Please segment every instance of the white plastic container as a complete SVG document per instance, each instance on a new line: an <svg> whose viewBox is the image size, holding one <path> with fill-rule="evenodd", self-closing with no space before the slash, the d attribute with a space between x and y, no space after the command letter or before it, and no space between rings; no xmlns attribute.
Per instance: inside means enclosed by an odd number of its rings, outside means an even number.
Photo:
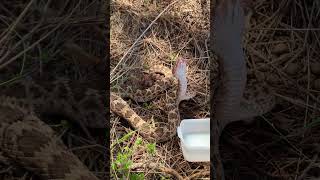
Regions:
<svg viewBox="0 0 320 180"><path fill-rule="evenodd" d="M206 162L210 161L210 118L206 118L204 119L185 119L181 121L180 125L177 129L178 136L180 139L182 152L185 160L191 162Z"/></svg>

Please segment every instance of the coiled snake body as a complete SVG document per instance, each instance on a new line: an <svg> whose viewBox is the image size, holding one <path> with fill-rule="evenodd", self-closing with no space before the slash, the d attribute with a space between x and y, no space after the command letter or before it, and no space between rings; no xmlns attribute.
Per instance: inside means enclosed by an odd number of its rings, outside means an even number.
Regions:
<svg viewBox="0 0 320 180"><path fill-rule="evenodd" d="M81 88L77 90L70 87L72 83L62 79L46 85L41 85L30 79L28 80L16 80L13 84L1 87L0 106L0 153L11 161L19 164L26 169L33 172L43 179L51 179L60 180L64 179L85 180L97 180L98 178L71 152L67 148L51 128L39 119L40 115L45 113L54 114L61 114L73 121L84 126L99 128L106 128L105 98L96 91L88 89L85 91Z"/></svg>
<svg viewBox="0 0 320 180"><path fill-rule="evenodd" d="M181 59L177 61L177 67L173 70L174 74L171 71L171 70L164 66L155 66L149 69L149 73L162 73L165 77L156 82L154 85L149 88L142 90L138 90L138 91L128 95L129 97L137 102L143 102L148 101L160 94L165 92L166 102L163 109L167 116L167 122L163 123L156 122L155 128L142 118L130 107L128 103L115 93L112 92L110 98L110 110L119 116L124 118L132 125L134 129L138 130L141 135L146 139L150 141L161 142L166 141L170 139L175 135L176 129L180 121L179 106L180 101L189 99L193 96L186 95L184 90L186 85L181 82L185 82L183 80L178 73L176 74L179 70L185 68L186 64L186 60ZM182 77L184 74L182 71ZM177 81L176 76L178 79Z"/></svg>

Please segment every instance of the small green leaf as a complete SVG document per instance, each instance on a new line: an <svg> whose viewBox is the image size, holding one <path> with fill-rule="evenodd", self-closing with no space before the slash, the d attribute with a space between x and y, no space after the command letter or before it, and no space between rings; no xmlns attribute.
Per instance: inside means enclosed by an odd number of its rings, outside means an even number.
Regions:
<svg viewBox="0 0 320 180"><path fill-rule="evenodd" d="M147 144L147 152L150 154L154 155L156 150L156 143L149 143L151 144Z"/></svg>
<svg viewBox="0 0 320 180"><path fill-rule="evenodd" d="M138 137L136 141L135 140L135 145L141 145L142 143L142 138Z"/></svg>
<svg viewBox="0 0 320 180"><path fill-rule="evenodd" d="M144 102L143 105L144 108L146 108L150 105L146 102Z"/></svg>
<svg viewBox="0 0 320 180"><path fill-rule="evenodd" d="M144 180L144 174L142 173L132 173L134 174L130 174L130 180Z"/></svg>
<svg viewBox="0 0 320 180"><path fill-rule="evenodd" d="M112 170L114 170L115 172L116 168L116 164L114 163L111 164Z"/></svg>

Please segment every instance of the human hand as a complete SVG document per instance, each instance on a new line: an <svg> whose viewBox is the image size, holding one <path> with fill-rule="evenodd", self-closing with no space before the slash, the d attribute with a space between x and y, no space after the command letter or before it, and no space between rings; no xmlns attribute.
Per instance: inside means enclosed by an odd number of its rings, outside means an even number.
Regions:
<svg viewBox="0 0 320 180"><path fill-rule="evenodd" d="M245 22L244 13L239 1L241 0L236 0L236 2L230 2L233 0L223 0L220 5L216 9L216 13L214 23L214 47L215 53L221 56L227 56L232 53L237 53L240 49L242 52L242 39L244 24Z"/></svg>

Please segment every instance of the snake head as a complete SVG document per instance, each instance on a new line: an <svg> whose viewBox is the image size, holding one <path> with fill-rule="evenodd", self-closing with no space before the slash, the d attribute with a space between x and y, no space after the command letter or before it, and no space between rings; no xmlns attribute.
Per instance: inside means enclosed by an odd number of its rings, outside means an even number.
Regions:
<svg viewBox="0 0 320 180"><path fill-rule="evenodd" d="M173 68L172 72L176 78L177 78L179 82L179 86L178 101L179 102L184 100L188 100L194 97L195 95L195 93L187 92L187 60L183 58L179 58L176 63L175 67Z"/></svg>
<svg viewBox="0 0 320 180"><path fill-rule="evenodd" d="M172 72L176 78L180 80L186 78L187 66L187 60L183 58L179 58L176 62L176 63L172 71Z"/></svg>

